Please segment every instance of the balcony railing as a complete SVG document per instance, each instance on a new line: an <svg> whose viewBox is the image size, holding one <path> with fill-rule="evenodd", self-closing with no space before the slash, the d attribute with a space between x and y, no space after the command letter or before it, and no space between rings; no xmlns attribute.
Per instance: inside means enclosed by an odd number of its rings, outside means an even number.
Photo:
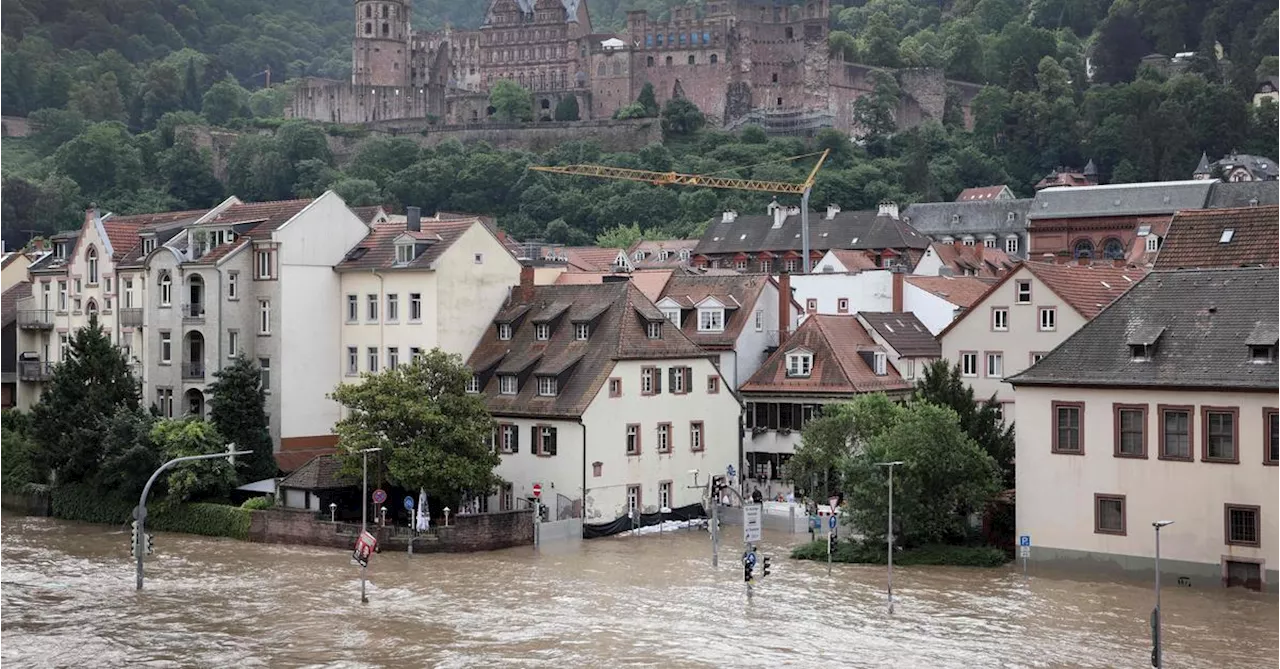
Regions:
<svg viewBox="0 0 1280 669"><path fill-rule="evenodd" d="M32 309L30 310L20 310L17 315L19 327L25 329L52 329L54 322L54 311L51 309Z"/></svg>
<svg viewBox="0 0 1280 669"><path fill-rule="evenodd" d="M184 320L199 320L205 318L205 308L203 303L187 303L183 305L182 312Z"/></svg>
<svg viewBox="0 0 1280 669"><path fill-rule="evenodd" d="M20 360L18 363L19 369L19 379L23 381L45 381L51 379L53 372L53 363L41 361L24 361Z"/></svg>
<svg viewBox="0 0 1280 669"><path fill-rule="evenodd" d="M143 325L143 310L140 308L121 308L119 312L120 325L123 327L139 327Z"/></svg>
<svg viewBox="0 0 1280 669"><path fill-rule="evenodd" d="M203 362L184 362L182 365L182 375L183 379L205 379L205 366Z"/></svg>

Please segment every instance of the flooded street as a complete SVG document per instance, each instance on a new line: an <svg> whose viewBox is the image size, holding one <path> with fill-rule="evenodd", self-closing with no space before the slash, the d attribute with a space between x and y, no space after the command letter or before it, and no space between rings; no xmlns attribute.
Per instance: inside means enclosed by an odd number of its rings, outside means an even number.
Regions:
<svg viewBox="0 0 1280 669"><path fill-rule="evenodd" d="M773 572L747 603L734 547L723 549L719 570L712 570L705 532L689 531L469 555L375 554L370 564L369 605L359 604L359 571L341 551L158 534L143 593L135 593L126 530L5 514L3 518L1 659L6 667L349 667L362 666L443 667L659 665L666 667L723 666L878 667L1150 667L1148 617L1154 596L1145 583L1107 583L1041 575L1026 580L1015 569L895 568L896 615L886 616L883 567L837 566L828 578L825 564L789 561L784 546L804 536L766 533L762 553L775 555ZM1274 665L1277 642L1277 599L1273 596L1212 587L1164 589L1166 666L1246 668Z"/></svg>

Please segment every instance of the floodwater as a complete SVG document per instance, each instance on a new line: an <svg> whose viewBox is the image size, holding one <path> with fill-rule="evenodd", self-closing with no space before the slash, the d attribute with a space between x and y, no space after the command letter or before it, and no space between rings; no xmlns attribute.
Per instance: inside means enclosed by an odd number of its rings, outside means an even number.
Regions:
<svg viewBox="0 0 1280 669"><path fill-rule="evenodd" d="M147 567L146 590L135 593L128 530L5 514L1 520L0 659L6 667L465 667L638 665L672 667L1149 667L1148 617L1153 597L1148 585L1034 575L1028 579L1011 569L895 568L895 616L886 615L884 567L836 566L828 578L825 564L788 561L784 546L806 536L766 533L761 552L774 555L772 574L748 602L733 547L724 547L718 571L711 567L705 531L686 531L467 555L377 554L370 563L369 604L359 603L359 571L343 551L257 544L160 533ZM1278 620L1276 596L1241 591L1173 586L1164 590L1166 667L1274 667Z"/></svg>

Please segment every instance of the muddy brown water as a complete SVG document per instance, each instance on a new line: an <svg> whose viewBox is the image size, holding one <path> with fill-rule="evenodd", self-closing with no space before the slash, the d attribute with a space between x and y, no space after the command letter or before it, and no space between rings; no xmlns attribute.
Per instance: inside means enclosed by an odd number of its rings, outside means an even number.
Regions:
<svg viewBox="0 0 1280 669"><path fill-rule="evenodd" d="M723 549L719 570L711 568L705 532L687 531L467 555L377 554L370 563L369 605L359 603L359 572L344 552L158 533L144 592L136 593L126 530L5 514L0 523L0 662L10 667L599 667L611 665L679 667L1149 667L1148 615L1154 599L1148 583L1096 581L1068 574L1022 576L1015 568L991 570L956 568L895 568L895 616L886 615L885 568L837 565L829 578L824 564L786 560L784 547L801 536L766 533L763 552L775 555L773 573L748 603L732 546ZM1276 596L1233 590L1167 587L1163 592L1166 667L1275 667L1278 617Z"/></svg>

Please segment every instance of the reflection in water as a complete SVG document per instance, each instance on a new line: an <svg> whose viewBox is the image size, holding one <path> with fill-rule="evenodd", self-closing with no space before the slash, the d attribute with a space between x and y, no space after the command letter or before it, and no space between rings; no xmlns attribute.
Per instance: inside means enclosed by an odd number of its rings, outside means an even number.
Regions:
<svg viewBox="0 0 1280 669"><path fill-rule="evenodd" d="M766 534L763 551L777 556L772 574L748 604L732 547L725 547L719 570L712 570L705 532L690 531L471 555L376 554L370 564L370 604L359 605L359 573L344 552L160 534L148 565L146 591L135 594L126 530L7 515L3 516L2 660L6 667L188 667L520 666L595 667L608 663L683 666L922 667L1149 667L1150 588L1141 583L1108 583L1022 575L1014 569L896 568L894 617L885 615L884 567L837 566L829 578L824 564L786 561L782 546L804 535ZM1278 620L1275 597L1239 591L1169 587L1165 591L1165 656L1168 667L1258 667L1274 662Z"/></svg>

